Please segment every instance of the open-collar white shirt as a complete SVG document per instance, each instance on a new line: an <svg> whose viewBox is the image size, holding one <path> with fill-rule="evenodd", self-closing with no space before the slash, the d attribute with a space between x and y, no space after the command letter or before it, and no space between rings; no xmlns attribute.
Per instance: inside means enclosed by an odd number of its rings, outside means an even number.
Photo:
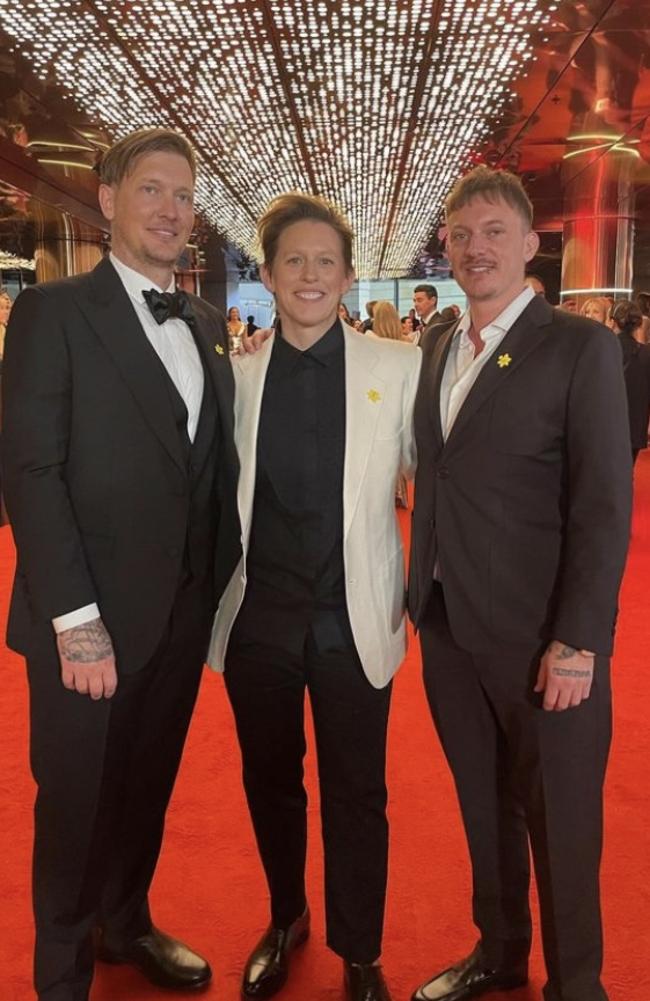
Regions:
<svg viewBox="0 0 650 1001"><path fill-rule="evenodd" d="M475 358L475 348L468 335L471 325L471 314L469 308L464 312L453 335L441 383L440 398L440 414L443 437L446 440L467 397L478 376L508 332L536 294L527 285L521 292L493 321L478 332L485 346L479 355Z"/></svg>

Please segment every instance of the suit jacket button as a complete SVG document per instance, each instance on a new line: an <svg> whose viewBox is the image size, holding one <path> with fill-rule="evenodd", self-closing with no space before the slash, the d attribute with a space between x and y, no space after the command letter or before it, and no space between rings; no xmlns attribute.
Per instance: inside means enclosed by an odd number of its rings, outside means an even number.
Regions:
<svg viewBox="0 0 650 1001"><path fill-rule="evenodd" d="M438 478L445 479L449 477L450 473L449 467L444 466L438 467L437 474Z"/></svg>

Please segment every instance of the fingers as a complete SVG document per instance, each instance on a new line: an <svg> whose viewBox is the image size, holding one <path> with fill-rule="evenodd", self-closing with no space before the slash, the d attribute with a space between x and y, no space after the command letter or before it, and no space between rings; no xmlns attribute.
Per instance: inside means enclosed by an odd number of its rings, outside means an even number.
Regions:
<svg viewBox="0 0 650 1001"><path fill-rule="evenodd" d="M96 701L102 698L111 698L115 693L118 682L115 662L113 658L91 664L77 664L61 659L61 679L65 688L83 695L89 695L92 700Z"/></svg>

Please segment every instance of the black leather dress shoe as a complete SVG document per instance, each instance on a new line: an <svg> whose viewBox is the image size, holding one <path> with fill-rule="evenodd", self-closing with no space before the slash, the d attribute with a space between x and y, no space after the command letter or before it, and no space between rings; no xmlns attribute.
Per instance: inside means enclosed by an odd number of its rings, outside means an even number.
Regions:
<svg viewBox="0 0 650 1001"><path fill-rule="evenodd" d="M283 986L288 976L290 955L295 949L306 941L310 933L310 913L307 907L305 912L286 929L270 926L262 937L249 957L243 975L241 993L242 999L267 999L275 995Z"/></svg>
<svg viewBox="0 0 650 1001"><path fill-rule="evenodd" d="M523 960L516 965L497 969L490 969L485 961L480 942L470 956L451 967L439 973L417 989L411 997L411 1001L465 1001L491 991L503 991L517 988L526 985L528 978L527 960Z"/></svg>
<svg viewBox="0 0 650 1001"><path fill-rule="evenodd" d="M392 1001L380 965L354 965L344 962L344 988L346 1001Z"/></svg>
<svg viewBox="0 0 650 1001"><path fill-rule="evenodd" d="M100 935L97 947L97 959L112 964L128 964L134 966L154 985L166 989L187 991L206 987L212 979L212 972L208 963L183 943L152 927L150 932L135 939L117 949L112 948Z"/></svg>

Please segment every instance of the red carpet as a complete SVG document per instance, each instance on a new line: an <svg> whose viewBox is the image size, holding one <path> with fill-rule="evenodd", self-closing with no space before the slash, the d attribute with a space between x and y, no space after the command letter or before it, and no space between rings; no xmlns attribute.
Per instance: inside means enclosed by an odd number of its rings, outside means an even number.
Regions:
<svg viewBox="0 0 650 1001"><path fill-rule="evenodd" d="M239 756L221 679L209 673L205 679L167 826L165 846L152 894L154 918L164 929L183 937L212 960L215 976L205 1001L237 1001L241 964L267 922L267 900L239 779ZM472 947L475 933L471 924L468 863L452 786L433 732L421 687L418 646L414 641L394 690L389 759L390 809L392 827L391 866L383 963L396 1001L405 1001L416 984ZM615 665L615 738L608 781L606 843L603 880L607 957L605 976L612 1001L650 1001L650 794L647 789L650 742L650 453L640 456L636 477L636 505L632 547L624 586ZM26 685L21 660L4 650L2 668L0 875L3 901L0 931L0 1001L25 1001L33 997L30 980L32 934L29 895L32 785L28 770ZM280 996L285 1001L334 1001L340 997L340 963L324 946L317 792L312 751L307 774L311 797L310 897L314 918L314 935L293 964L290 982ZM99 967L93 988L92 1001L135 1001L170 996L145 985L134 971ZM13 560L9 530L0 530L0 610L3 631ZM543 967L536 937L529 988L504 995L491 995L495 1000L532 1001L541 997Z"/></svg>

